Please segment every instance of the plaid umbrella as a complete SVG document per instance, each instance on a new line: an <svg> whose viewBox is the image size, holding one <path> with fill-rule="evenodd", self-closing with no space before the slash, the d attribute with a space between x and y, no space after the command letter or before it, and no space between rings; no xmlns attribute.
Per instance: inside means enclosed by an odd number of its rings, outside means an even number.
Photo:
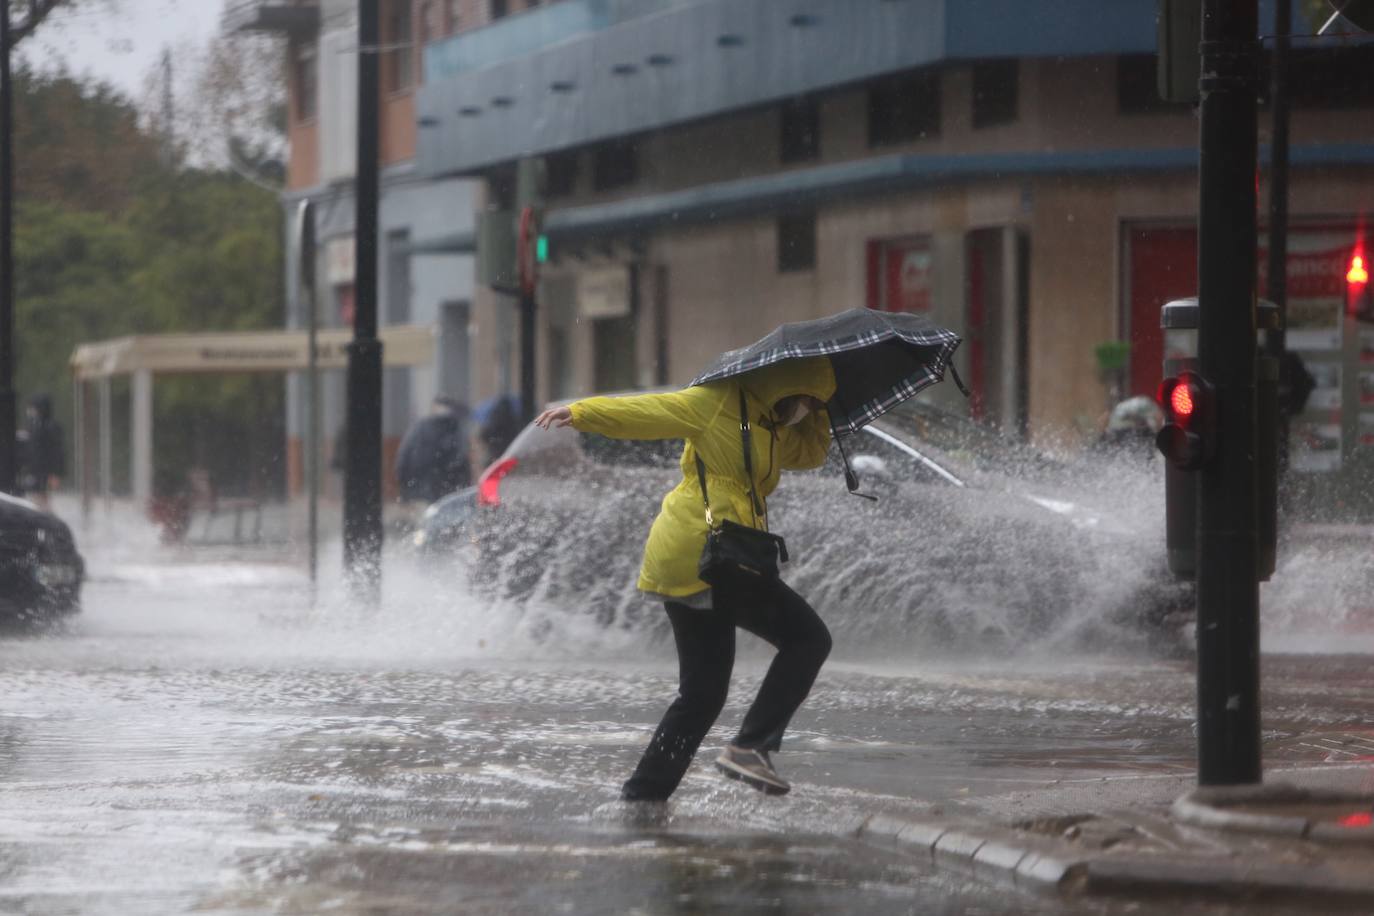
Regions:
<svg viewBox="0 0 1374 916"><path fill-rule="evenodd" d="M836 380L836 390L827 407L836 437L851 434L907 398L942 379L962 338L921 316L861 308L816 320L783 324L754 344L724 353L690 383L694 386L736 376L789 359L829 356ZM967 392L955 373L955 382Z"/></svg>

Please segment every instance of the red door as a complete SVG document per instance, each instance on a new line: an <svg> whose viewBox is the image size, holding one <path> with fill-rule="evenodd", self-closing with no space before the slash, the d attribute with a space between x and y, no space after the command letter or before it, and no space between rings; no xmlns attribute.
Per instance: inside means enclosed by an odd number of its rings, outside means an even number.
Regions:
<svg viewBox="0 0 1374 916"><path fill-rule="evenodd" d="M1155 395L1162 376L1163 336L1159 324L1161 307L1171 300L1195 296L1197 289L1197 244L1196 227L1133 227L1126 230L1128 275L1127 284L1127 322L1131 347L1127 395Z"/></svg>

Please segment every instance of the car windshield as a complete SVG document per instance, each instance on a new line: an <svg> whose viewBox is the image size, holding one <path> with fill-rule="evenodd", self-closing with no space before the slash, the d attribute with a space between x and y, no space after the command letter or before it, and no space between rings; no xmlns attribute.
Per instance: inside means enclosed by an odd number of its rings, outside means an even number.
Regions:
<svg viewBox="0 0 1374 916"><path fill-rule="evenodd" d="M1000 434L993 428L926 403L908 400L885 414L880 422L917 448L933 448L941 454L927 456L945 463L951 463L963 470L1007 471L1013 468L1050 472L1058 468L1059 464L1028 445Z"/></svg>

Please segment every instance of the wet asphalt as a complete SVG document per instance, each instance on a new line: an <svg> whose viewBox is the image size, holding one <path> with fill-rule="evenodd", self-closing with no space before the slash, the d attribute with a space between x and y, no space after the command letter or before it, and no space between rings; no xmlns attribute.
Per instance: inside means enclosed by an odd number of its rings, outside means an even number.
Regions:
<svg viewBox="0 0 1374 916"><path fill-rule="evenodd" d="M67 627L45 633L8 632L0 640L0 913L938 913L1189 912L1174 905L1121 901L1064 903L979 885L852 839L860 820L879 811L1005 813L1001 800L1040 787L1186 772L1193 766L1191 663L1136 656L949 658L936 651L893 657L847 655L842 642L798 717L777 763L796 788L787 798L766 798L715 775L709 764L760 681L767 656L757 644L744 645L727 711L669 806L622 805L616 791L675 689L674 663L660 631L606 633L550 608L541 617L468 599L444 571L401 564L388 572L387 601L379 611L357 611L328 589L312 597L298 570L263 552L178 554L143 543L87 553L92 569L84 613ZM1266 657L1266 756L1269 766L1346 762L1374 752L1367 654L1335 654L1295 638L1302 651Z"/></svg>

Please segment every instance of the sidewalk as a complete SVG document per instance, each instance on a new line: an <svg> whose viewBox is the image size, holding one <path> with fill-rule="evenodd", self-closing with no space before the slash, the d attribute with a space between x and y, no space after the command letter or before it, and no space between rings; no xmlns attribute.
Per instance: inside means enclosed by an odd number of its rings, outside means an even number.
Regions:
<svg viewBox="0 0 1374 916"><path fill-rule="evenodd" d="M1362 763L1270 771L1263 787L1197 791L1191 775L1131 776L982 798L926 816L875 814L858 831L862 840L900 850L963 874L1041 894L1204 898L1355 907L1368 913L1374 906L1374 764Z"/></svg>

